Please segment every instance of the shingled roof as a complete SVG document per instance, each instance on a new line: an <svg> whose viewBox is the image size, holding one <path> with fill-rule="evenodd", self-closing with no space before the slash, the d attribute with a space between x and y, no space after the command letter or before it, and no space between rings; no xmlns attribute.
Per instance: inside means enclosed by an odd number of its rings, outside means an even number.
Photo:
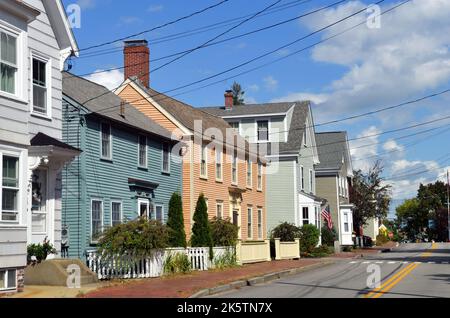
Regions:
<svg viewBox="0 0 450 318"><path fill-rule="evenodd" d="M104 117L136 129L143 131L168 139L172 139L172 133L162 127L142 113L134 107L125 102L119 97L105 87L83 78L77 76L68 72L63 72L63 94L72 99L90 111L94 115ZM124 110L124 117L120 113L120 106L123 102ZM94 97L101 96L97 98Z"/></svg>
<svg viewBox="0 0 450 318"><path fill-rule="evenodd" d="M343 160L349 159L346 158L348 153L347 134L345 131L337 131L335 132L324 132L316 133L316 143L318 148L318 152L320 163L316 168L316 170L337 170L341 169L342 165L344 164Z"/></svg>

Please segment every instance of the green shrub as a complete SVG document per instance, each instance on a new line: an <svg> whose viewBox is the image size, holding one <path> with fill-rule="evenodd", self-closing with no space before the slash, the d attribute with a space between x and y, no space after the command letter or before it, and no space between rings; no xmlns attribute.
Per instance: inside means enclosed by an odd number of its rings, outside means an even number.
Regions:
<svg viewBox="0 0 450 318"><path fill-rule="evenodd" d="M208 218L206 201L203 194L201 194L198 199L196 206L195 212L193 217L194 223L192 230L191 243L191 247L212 247L213 243L211 234L211 230Z"/></svg>
<svg viewBox="0 0 450 318"><path fill-rule="evenodd" d="M220 256L214 258L214 265L216 269L223 269L233 267L237 265L236 253L234 248L227 248L224 254Z"/></svg>
<svg viewBox="0 0 450 318"><path fill-rule="evenodd" d="M295 239L300 237L301 235L301 229L293 224L287 223L289 222L285 222L280 224L272 230L271 235L271 239L279 238L281 242L291 242L295 241Z"/></svg>
<svg viewBox="0 0 450 318"><path fill-rule="evenodd" d="M309 224L305 225L303 225L300 229L300 249L301 253L307 254L311 254L319 242L320 232L315 225Z"/></svg>
<svg viewBox="0 0 450 318"><path fill-rule="evenodd" d="M169 229L169 245L172 247L182 247L186 248L187 245L184 224L182 205L182 198L178 193L174 193L171 198L169 204L168 218L167 225Z"/></svg>
<svg viewBox="0 0 450 318"><path fill-rule="evenodd" d="M188 256L184 253L170 253L166 258L163 267L164 274L168 275L181 273L184 274L191 272L192 268L191 263Z"/></svg>
<svg viewBox="0 0 450 318"><path fill-rule="evenodd" d="M214 218L210 224L211 232L214 246L219 247L223 247L236 246L238 238L239 227L232 223L231 223L229 219Z"/></svg>
<svg viewBox="0 0 450 318"><path fill-rule="evenodd" d="M36 259L36 262L39 263L46 260L48 256L48 255L55 254L58 252L56 250L53 246L45 237L43 244L31 244L27 246L27 259L29 264L33 262L32 259L33 255Z"/></svg>
<svg viewBox="0 0 450 318"><path fill-rule="evenodd" d="M99 241L98 248L99 252L106 256L113 256L126 254L130 254L138 257L149 256L154 249L162 249L168 247L168 228L159 221L149 220L144 217L142 217L135 220L125 223L117 225L106 230L102 235Z"/></svg>
<svg viewBox="0 0 450 318"><path fill-rule="evenodd" d="M338 239L338 236L336 231L334 227L331 229L329 229L329 227L325 225L326 226L323 226L321 231L322 239L322 244L328 246L334 246L334 242Z"/></svg>
<svg viewBox="0 0 450 318"><path fill-rule="evenodd" d="M342 249L343 252L351 252L353 251L353 247L351 246L344 246Z"/></svg>
<svg viewBox="0 0 450 318"><path fill-rule="evenodd" d="M386 235L382 234L378 234L380 235L377 235L376 240L376 245L379 246L386 244L388 241L389 243L389 239Z"/></svg>
<svg viewBox="0 0 450 318"><path fill-rule="evenodd" d="M311 254L308 255L311 257L315 257L319 258L322 257L326 257L334 253L334 248L324 245L321 245L321 246L314 248Z"/></svg>

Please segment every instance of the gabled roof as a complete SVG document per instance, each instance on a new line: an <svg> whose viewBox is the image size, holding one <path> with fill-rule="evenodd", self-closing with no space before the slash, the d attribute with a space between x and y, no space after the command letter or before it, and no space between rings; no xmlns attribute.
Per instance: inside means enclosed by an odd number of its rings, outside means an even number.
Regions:
<svg viewBox="0 0 450 318"><path fill-rule="evenodd" d="M351 169L351 160L348 145L347 132L343 131L336 131L334 132L324 132L316 133L316 141L318 149L320 164L316 168L316 170L340 170L346 161L349 169Z"/></svg>
<svg viewBox="0 0 450 318"><path fill-rule="evenodd" d="M266 116L277 114L282 114L287 115L292 108L292 117L290 123L288 123L288 137L287 142L282 142L278 143L278 150L280 154L298 154L303 142L303 133L305 129L305 124L310 113L310 101L297 101L295 102L289 102L271 103L233 106L232 110L226 110L224 106L212 107L206 107L202 109L207 112L225 118L234 117L234 116L242 118L255 116L256 115Z"/></svg>
<svg viewBox="0 0 450 318"><path fill-rule="evenodd" d="M65 143L52 137L51 137L41 132L37 134L31 139L30 144L32 146L53 146L65 149L81 152L81 150Z"/></svg>
<svg viewBox="0 0 450 318"><path fill-rule="evenodd" d="M173 136L169 131L162 127L139 111L134 107L125 102L119 97L105 87L67 72L63 72L63 94L81 105L92 114L107 118L130 127L169 139ZM125 111L123 117L120 113L120 105L123 103ZM102 96L86 103L84 102L101 95Z"/></svg>

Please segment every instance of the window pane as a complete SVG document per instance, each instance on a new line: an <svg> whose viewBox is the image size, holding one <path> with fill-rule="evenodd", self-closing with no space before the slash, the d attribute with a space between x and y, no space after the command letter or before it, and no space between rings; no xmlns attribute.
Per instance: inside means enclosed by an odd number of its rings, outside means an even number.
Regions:
<svg viewBox="0 0 450 318"><path fill-rule="evenodd" d="M111 138L110 134L111 132L110 125L106 124L102 124L101 126L102 136L102 157L106 158L110 158L110 138Z"/></svg>
<svg viewBox="0 0 450 318"><path fill-rule="evenodd" d="M248 216L247 214L248 222L248 237L251 238L252 236L252 209L248 209Z"/></svg>
<svg viewBox="0 0 450 318"><path fill-rule="evenodd" d="M0 289L2 289L6 288L6 271L1 271L0 269Z"/></svg>
<svg viewBox="0 0 450 318"><path fill-rule="evenodd" d="M155 207L156 211L156 220L157 220L161 222L163 222L163 207L161 206L157 206Z"/></svg>
<svg viewBox="0 0 450 318"><path fill-rule="evenodd" d="M100 201L92 201L92 237L96 239L101 232L102 220L102 202Z"/></svg>
<svg viewBox="0 0 450 318"><path fill-rule="evenodd" d="M141 166L143 167L147 165L147 141L145 136L139 136L139 166Z"/></svg>
<svg viewBox="0 0 450 318"><path fill-rule="evenodd" d="M34 171L33 170L32 183L32 211L46 212L47 194L47 171L39 169Z"/></svg>
<svg viewBox="0 0 450 318"><path fill-rule="evenodd" d="M33 59L33 83L38 85L41 86L46 87L46 63L36 59Z"/></svg>
<svg viewBox="0 0 450 318"><path fill-rule="evenodd" d="M163 146L163 171L165 172L169 172L170 168L170 146L168 143L164 143Z"/></svg>
<svg viewBox="0 0 450 318"><path fill-rule="evenodd" d="M19 175L18 166L19 159L14 157L3 156L3 169L2 173L3 179L2 184L6 187L13 187L17 188L19 183L18 176Z"/></svg>
<svg viewBox="0 0 450 318"><path fill-rule="evenodd" d="M16 286L16 270L8 270L8 281L7 288L15 288Z"/></svg>
<svg viewBox="0 0 450 318"><path fill-rule="evenodd" d="M260 121L256 124L258 125L257 130L258 128L258 140L261 141L268 141L268 121Z"/></svg>
<svg viewBox="0 0 450 318"><path fill-rule="evenodd" d="M12 67L2 63L0 63L0 90L9 93L14 94L15 92L15 75L17 71L16 67Z"/></svg>
<svg viewBox="0 0 450 318"><path fill-rule="evenodd" d="M115 226L121 223L121 203L119 202L113 202L112 205L112 226Z"/></svg>
<svg viewBox="0 0 450 318"><path fill-rule="evenodd" d="M5 33L1 33L1 60L15 65L16 63L16 58L17 54L16 53L16 43L17 41L15 37Z"/></svg>
<svg viewBox="0 0 450 318"><path fill-rule="evenodd" d="M5 211L12 211L16 212L17 210L17 198L18 190L8 189L3 189L2 192L2 210Z"/></svg>

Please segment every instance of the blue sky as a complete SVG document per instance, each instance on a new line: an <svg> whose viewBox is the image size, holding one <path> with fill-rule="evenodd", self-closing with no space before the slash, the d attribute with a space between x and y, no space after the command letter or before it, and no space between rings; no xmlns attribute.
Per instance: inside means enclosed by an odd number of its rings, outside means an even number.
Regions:
<svg viewBox="0 0 450 318"><path fill-rule="evenodd" d="M450 87L450 19L450 0L414 0L382 16L380 28L369 28L364 25L313 48L235 79L245 88L247 102L291 101L301 99L309 99L315 102L313 112L317 123L361 113L415 99ZM394 206L405 198L413 196L420 182L431 182L442 176L449 163L450 152L447 148L450 132L450 120L443 120L432 124L400 132L362 139L351 142L355 168L367 169L377 157L383 160L387 182L394 186ZM365 1L347 1L334 7L279 27L197 51L151 75L151 86L160 91L165 91L219 72L283 45L364 8L373 2ZM174 0L168 1L64 0L65 6L77 2L82 8L81 28L73 30L81 49L154 27L217 2L212 0L190 1ZM276 1L231 0L221 6L193 18L139 37L149 40L152 60L164 56L200 45L233 25L226 26L196 35L155 44L158 38L254 13ZM350 139L404 127L450 115L448 110L449 93L441 96L394 110L333 125L320 126L317 130L347 130ZM236 35L285 20L338 1L311 0L250 21L223 37ZM110 49L117 52L88 58L89 51L82 51L80 58L73 61L73 73L80 74L122 66L123 59L119 43L99 49ZM332 28L238 70L209 81L214 81L271 61L337 33L367 19L365 12ZM223 104L223 92L232 85L232 79L210 87L176 97L197 107ZM120 84L122 77L121 71L113 71L88 77L112 88ZM380 6L383 11L401 2L385 0ZM151 69L161 65L162 61L151 62ZM396 139L412 133L421 133L408 138ZM283 0L278 5L283 5L293 0ZM432 128L436 129L425 134L420 132Z"/></svg>

